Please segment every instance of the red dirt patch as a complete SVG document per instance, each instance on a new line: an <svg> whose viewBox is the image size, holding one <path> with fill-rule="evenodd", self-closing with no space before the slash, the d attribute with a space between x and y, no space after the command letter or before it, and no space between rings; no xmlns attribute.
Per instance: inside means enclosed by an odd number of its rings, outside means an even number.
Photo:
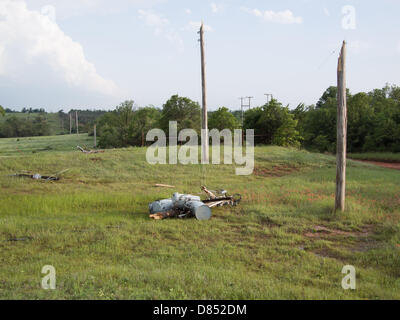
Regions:
<svg viewBox="0 0 400 320"><path fill-rule="evenodd" d="M391 169L400 170L400 163L396 163L382 162L378 161L362 160L355 160L357 161L371 164L382 167Z"/></svg>
<svg viewBox="0 0 400 320"><path fill-rule="evenodd" d="M299 168L289 165L275 165L270 168L261 167L257 167L254 169L254 173L256 176L267 177L280 177L288 175L299 170Z"/></svg>

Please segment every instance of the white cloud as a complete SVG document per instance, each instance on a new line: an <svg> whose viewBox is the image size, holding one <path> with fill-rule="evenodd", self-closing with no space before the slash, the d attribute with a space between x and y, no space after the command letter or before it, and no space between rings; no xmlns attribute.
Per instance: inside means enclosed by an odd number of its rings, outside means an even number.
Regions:
<svg viewBox="0 0 400 320"><path fill-rule="evenodd" d="M202 22L190 21L185 29L187 30L194 31L198 31L200 29L201 23ZM213 28L211 26L204 24L204 30L209 32L213 31Z"/></svg>
<svg viewBox="0 0 400 320"><path fill-rule="evenodd" d="M192 13L191 9L185 9L185 13L189 15Z"/></svg>
<svg viewBox="0 0 400 320"><path fill-rule="evenodd" d="M146 25L155 28L155 34L159 35L160 34L161 34L164 28L169 25L169 21L165 18L160 15L157 14L152 12L153 11L148 11L140 9L138 11L140 19L144 20Z"/></svg>
<svg viewBox="0 0 400 320"><path fill-rule="evenodd" d="M398 43L396 49L398 54L399 53L400 55L400 43Z"/></svg>
<svg viewBox="0 0 400 320"><path fill-rule="evenodd" d="M70 86L115 97L119 91L116 85L111 81L105 79L98 74L94 65L86 59L83 48L79 43L74 41L60 29L58 25L48 16L38 11L29 10L23 0L0 0L0 16L5 17L0 22L0 76L16 79L27 79L26 69L33 65L38 66L39 70L50 69L52 73Z"/></svg>
<svg viewBox="0 0 400 320"><path fill-rule="evenodd" d="M211 3L211 9L213 13L218 13L219 9L220 10L219 6L215 3Z"/></svg>
<svg viewBox="0 0 400 320"><path fill-rule="evenodd" d="M263 11L256 9L242 8L242 10L257 17L261 18L266 21L269 22L283 24L299 24L303 23L303 18L301 17L296 17L293 13L292 11L288 10L276 12L272 11Z"/></svg>
<svg viewBox="0 0 400 320"><path fill-rule="evenodd" d="M154 28L154 33L158 36L162 36L166 39L171 43L175 44L180 52L184 52L184 43L182 39L178 33L174 29L170 27L170 23L168 19L164 17L160 14L158 14L150 10L145 10L141 9L138 10L139 18L143 20L147 26Z"/></svg>
<svg viewBox="0 0 400 320"><path fill-rule="evenodd" d="M330 11L325 7L323 10L325 15L329 17L330 15Z"/></svg>

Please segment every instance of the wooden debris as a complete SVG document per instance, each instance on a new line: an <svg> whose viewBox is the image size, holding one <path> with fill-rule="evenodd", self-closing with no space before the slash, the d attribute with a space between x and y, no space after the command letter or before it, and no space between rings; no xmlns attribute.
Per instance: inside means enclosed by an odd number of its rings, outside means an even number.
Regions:
<svg viewBox="0 0 400 320"><path fill-rule="evenodd" d="M83 148L79 146L77 146L77 150L78 149L82 152L86 154L90 154L103 153L106 151L102 150L86 150Z"/></svg>
<svg viewBox="0 0 400 320"><path fill-rule="evenodd" d="M170 185L158 184L153 185L156 187L169 188L175 188L175 186Z"/></svg>
<svg viewBox="0 0 400 320"><path fill-rule="evenodd" d="M210 199L215 199L218 197L210 191L204 186L201 187L202 191L203 191L208 195Z"/></svg>
<svg viewBox="0 0 400 320"><path fill-rule="evenodd" d="M22 171L25 173L18 173L10 175L8 176L17 177L21 177L30 178L36 180L56 181L58 181L62 178L60 178L61 174L62 174L70 170L71 169L65 169L53 175L42 175L38 173L34 174L33 174L28 171Z"/></svg>
<svg viewBox="0 0 400 320"><path fill-rule="evenodd" d="M176 212L172 210L173 211L162 212L150 215L149 217L152 219L157 220L161 220L172 217L177 216L177 214Z"/></svg>

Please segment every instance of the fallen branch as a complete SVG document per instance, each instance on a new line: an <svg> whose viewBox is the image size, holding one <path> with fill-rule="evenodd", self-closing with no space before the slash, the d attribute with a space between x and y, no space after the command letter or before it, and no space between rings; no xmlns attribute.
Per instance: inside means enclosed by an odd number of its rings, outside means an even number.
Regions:
<svg viewBox="0 0 400 320"><path fill-rule="evenodd" d="M86 154L90 154L103 153L106 151L102 150L86 150L79 146L77 146L77 150L78 149L82 152Z"/></svg>
<svg viewBox="0 0 400 320"><path fill-rule="evenodd" d="M159 184L155 184L155 187L170 188L175 188L175 186L169 185Z"/></svg>

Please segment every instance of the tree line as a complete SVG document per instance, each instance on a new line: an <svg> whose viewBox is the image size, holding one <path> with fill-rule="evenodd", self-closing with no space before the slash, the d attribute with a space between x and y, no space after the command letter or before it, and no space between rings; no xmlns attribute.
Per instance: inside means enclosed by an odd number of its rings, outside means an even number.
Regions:
<svg viewBox="0 0 400 320"><path fill-rule="evenodd" d="M337 88L331 85L323 94L315 105L300 104L293 110L274 99L264 105L248 110L243 114L239 111L230 111L227 107L222 107L213 112L209 112L209 129L255 129L255 144L294 147L302 147L312 151L325 152L335 152L336 148ZM387 85L381 89L375 89L367 93L361 92L353 95L347 90L348 120L348 152L400 152L400 87ZM145 135L151 128L159 128L168 134L169 126L169 121L178 121L178 130L187 128L192 129L200 133L201 115L201 106L188 98L174 95L160 109L152 106L138 109L134 107L133 101L127 101L118 106L115 111L107 113L97 120L100 139L99 143L102 148L115 147L140 146L144 144Z"/></svg>
<svg viewBox="0 0 400 320"><path fill-rule="evenodd" d="M209 129L255 129L255 144L294 147L302 147L312 151L327 152L336 152L337 87L330 86L322 95L316 104L312 105L299 104L294 110L275 99L261 106L248 110L242 115L241 111L230 111L226 106L209 113L208 120ZM178 121L178 131L185 129L194 129L200 136L201 122L201 108L199 104L186 97L174 95L160 108L152 106L136 108L133 101L124 101L113 111L79 111L80 131L93 134L93 125L97 123L97 134L99 138L99 146L103 148L114 148L146 145L145 137L148 131L154 128L160 128L168 135L170 121ZM348 152L400 152L400 87L387 85L381 89L375 89L369 92L361 92L353 95L347 90L348 117ZM39 116L34 120L26 120L10 117L0 125L0 137L12 136L43 135L47 133L45 120ZM60 110L58 115L63 121L65 133L69 132L69 115Z"/></svg>
<svg viewBox="0 0 400 320"><path fill-rule="evenodd" d="M24 118L12 116L4 120L0 125L0 138L19 137L41 136L45 136L50 135L50 129L48 123L46 119L43 115L38 115L32 119L30 118Z"/></svg>
<svg viewBox="0 0 400 320"><path fill-rule="evenodd" d="M96 110L72 110L68 113L66 113L62 110L58 111L56 114L46 113L44 109L23 108L21 112L1 107L0 105L0 138L24 137L35 136L44 136L54 134L68 134L70 131L70 113L72 117L72 133L77 133L76 124L75 111L78 111L79 125L79 133L86 133L90 132L99 117L106 113L106 111ZM59 125L53 123L53 130L52 130L48 120L50 119ZM7 114L8 115L5 119L1 119L1 117Z"/></svg>

